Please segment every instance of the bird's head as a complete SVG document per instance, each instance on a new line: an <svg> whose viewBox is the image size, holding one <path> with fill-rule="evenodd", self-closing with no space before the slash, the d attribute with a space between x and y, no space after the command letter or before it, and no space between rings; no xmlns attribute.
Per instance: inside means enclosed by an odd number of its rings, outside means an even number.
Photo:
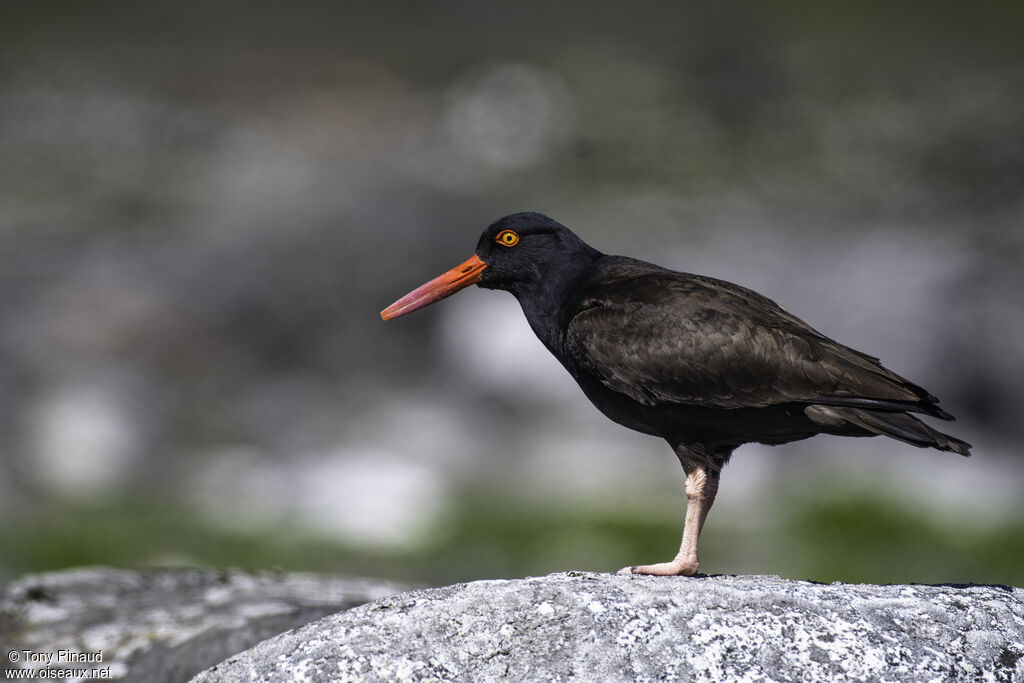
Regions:
<svg viewBox="0 0 1024 683"><path fill-rule="evenodd" d="M494 222L482 233L473 256L461 264L417 288L382 311L381 316L385 320L403 315L435 302L473 284L486 288L508 290L518 297L552 290L577 273L581 267L600 254L560 223L540 213L522 212L507 216Z"/></svg>

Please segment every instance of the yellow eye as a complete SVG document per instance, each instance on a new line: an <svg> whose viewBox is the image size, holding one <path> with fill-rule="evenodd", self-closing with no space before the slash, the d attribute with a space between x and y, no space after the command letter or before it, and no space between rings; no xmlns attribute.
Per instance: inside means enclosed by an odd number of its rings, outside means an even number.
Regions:
<svg viewBox="0 0 1024 683"><path fill-rule="evenodd" d="M519 235L514 231L505 229L496 235L496 241L500 244L508 247L515 246L519 241Z"/></svg>

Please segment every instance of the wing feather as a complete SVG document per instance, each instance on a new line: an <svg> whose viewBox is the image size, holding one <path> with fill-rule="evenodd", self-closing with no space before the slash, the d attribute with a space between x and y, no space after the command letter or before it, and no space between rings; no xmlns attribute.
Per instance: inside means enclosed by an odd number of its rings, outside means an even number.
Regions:
<svg viewBox="0 0 1024 683"><path fill-rule="evenodd" d="M723 408L760 407L789 402L857 404L870 401L892 404L889 409L912 410L923 401L918 410L935 414L934 399L922 389L882 367L876 358L853 350L826 337L772 301L748 289L719 280L671 271L629 259L616 259L599 272L567 325L566 348L575 366L598 377L604 385L645 405L673 403Z"/></svg>

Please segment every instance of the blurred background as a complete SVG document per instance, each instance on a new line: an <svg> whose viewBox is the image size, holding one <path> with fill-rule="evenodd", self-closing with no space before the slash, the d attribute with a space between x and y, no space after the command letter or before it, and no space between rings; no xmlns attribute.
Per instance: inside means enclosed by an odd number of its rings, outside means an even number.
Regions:
<svg viewBox="0 0 1024 683"><path fill-rule="evenodd" d="M666 443L617 427L599 414L531 334L512 296L473 289L430 309L384 324L377 312L410 289L469 257L484 226L518 209L545 211L599 248L741 283L775 299L826 334L872 355L937 395L959 421L941 427L975 444L971 459L879 439L821 437L777 448L749 445L737 450L702 538L702 571L773 574L825 581L1024 583L1024 10L1014 3L891 4L780 2L741 6L713 3L251 2L3 2L0 18L0 581L30 571L86 564L196 564L365 574L434 584L668 560L677 548L684 510L683 473Z"/></svg>

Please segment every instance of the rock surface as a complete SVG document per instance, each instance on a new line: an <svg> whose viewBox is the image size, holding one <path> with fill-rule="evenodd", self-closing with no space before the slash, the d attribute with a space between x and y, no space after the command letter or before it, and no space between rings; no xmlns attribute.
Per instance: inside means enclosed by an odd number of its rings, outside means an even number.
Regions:
<svg viewBox="0 0 1024 683"><path fill-rule="evenodd" d="M90 676L143 683L180 682L231 655L283 631L398 591L399 586L378 581L302 574L248 573L234 570L176 569L137 571L89 568L27 576L9 585L0 596L0 644L4 645L1 669L8 676L11 669L34 669L36 677L55 678L54 671L72 672L71 680Z"/></svg>
<svg viewBox="0 0 1024 683"><path fill-rule="evenodd" d="M281 634L198 675L195 682L434 680L574 680L627 681L660 680L878 680L901 681L967 680L1024 681L1024 589L995 586L824 585L765 576L718 576L683 579L571 573L519 580L485 581L393 595Z"/></svg>

